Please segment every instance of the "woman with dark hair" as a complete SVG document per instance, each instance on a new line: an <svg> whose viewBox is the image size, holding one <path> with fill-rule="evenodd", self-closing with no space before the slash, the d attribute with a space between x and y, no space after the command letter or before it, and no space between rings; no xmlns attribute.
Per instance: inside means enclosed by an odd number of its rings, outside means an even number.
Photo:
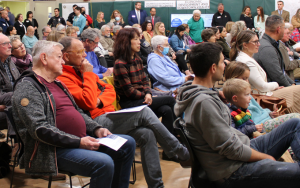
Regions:
<svg viewBox="0 0 300 188"><path fill-rule="evenodd" d="M17 34L17 31L15 27L11 25L11 26L8 27L5 34L8 36L12 36Z"/></svg>
<svg viewBox="0 0 300 188"><path fill-rule="evenodd" d="M268 16L266 15L264 15L264 11L262 7L260 6L258 6L257 9L257 16L254 17L254 24L255 28L257 31L264 30L265 30L265 22Z"/></svg>
<svg viewBox="0 0 300 188"><path fill-rule="evenodd" d="M176 28L175 32L170 39L170 45L174 51L178 53L178 51L183 51L180 53L189 53L191 51L189 47L187 45L189 44L185 44L183 37L184 33L186 29L183 25L181 25Z"/></svg>
<svg viewBox="0 0 300 188"><path fill-rule="evenodd" d="M213 31L216 37L216 40L220 39L220 32L218 28L216 27L212 27L208 29L214 30Z"/></svg>
<svg viewBox="0 0 300 188"><path fill-rule="evenodd" d="M144 38L149 44L151 44L151 40L153 36L153 32L152 29L153 31L153 26L151 22L149 22L145 21L142 25L142 29Z"/></svg>
<svg viewBox="0 0 300 188"><path fill-rule="evenodd" d="M26 27L23 23L23 16L22 14L18 14L15 19L15 22L14 27L15 27L17 31L17 35L21 36L20 37L21 40L22 38L26 33Z"/></svg>
<svg viewBox="0 0 300 188"><path fill-rule="evenodd" d="M229 55L231 61L235 60L246 64L250 69L249 82L251 85L252 91L254 94L258 94L277 97L281 98L285 98L287 102L288 113L295 112L300 113L300 99L299 95L300 87L299 85L294 85L287 87L281 86L276 82L268 82L266 73L262 67L256 61L253 57L253 54L258 53L259 48L260 44L256 33L252 31L247 30L241 32L237 35L236 42L232 43L231 51Z"/></svg>
<svg viewBox="0 0 300 188"><path fill-rule="evenodd" d="M230 47L228 43L226 41L225 37L227 36L227 32L225 27L221 26L218 26L217 29L218 29L220 34L220 38L219 39L218 38L216 42L222 46L223 50L222 52L225 57L225 58L229 58Z"/></svg>
<svg viewBox="0 0 300 188"><path fill-rule="evenodd" d="M252 17L251 10L250 6L245 6L242 13L241 12L240 20L241 20L245 21L246 25L247 28L251 29L255 29L254 26L254 22Z"/></svg>
<svg viewBox="0 0 300 188"><path fill-rule="evenodd" d="M35 34L34 34L37 38L38 39L39 39L38 30L37 32L38 24L38 23L34 17L33 19L33 13L32 11L28 11L26 17L25 21L24 19L24 24L26 27L27 28L28 26L32 26L35 30Z"/></svg>
<svg viewBox="0 0 300 188"><path fill-rule="evenodd" d="M196 44L190 36L189 33L190 29L188 25L189 24L182 24L185 28L184 34L183 37L185 43L188 47L192 47L191 46Z"/></svg>
<svg viewBox="0 0 300 188"><path fill-rule="evenodd" d="M216 36L213 30L211 29L204 29L201 34L201 39L202 37L203 42L211 42L215 43L216 41Z"/></svg>
<svg viewBox="0 0 300 188"><path fill-rule="evenodd" d="M114 56L116 60L115 63L113 72L114 76L114 84L116 92L120 97L119 105L120 104L122 108L128 108L143 105L148 105L152 110L158 117L162 117L162 122L167 129L173 134L173 122L175 119L175 115L173 110L175 103L175 99L171 96L160 96L152 97L152 94L148 79L147 78L143 68L143 63L141 59L137 54L140 50L140 42L139 33L137 29L133 28L127 28L120 30L118 35L114 44Z"/></svg>

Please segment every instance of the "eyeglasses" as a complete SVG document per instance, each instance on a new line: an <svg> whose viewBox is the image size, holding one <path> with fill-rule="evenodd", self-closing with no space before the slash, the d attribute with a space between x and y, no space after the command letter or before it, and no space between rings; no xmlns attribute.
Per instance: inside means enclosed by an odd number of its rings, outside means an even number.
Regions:
<svg viewBox="0 0 300 188"><path fill-rule="evenodd" d="M17 47L15 48L13 48L13 50L17 50L15 49L20 50L24 47L24 44L23 43L21 44Z"/></svg>
<svg viewBox="0 0 300 188"><path fill-rule="evenodd" d="M65 53L71 53L69 52L76 53L78 55L83 55L85 53L85 49L81 49L83 50L75 51L68 51Z"/></svg>
<svg viewBox="0 0 300 188"><path fill-rule="evenodd" d="M0 45L7 47L7 46L11 46L11 43L9 42L4 42L6 43L1 43Z"/></svg>
<svg viewBox="0 0 300 188"><path fill-rule="evenodd" d="M249 43L251 43L255 45L256 45L260 44L259 40L255 40L257 41L249 41Z"/></svg>
<svg viewBox="0 0 300 188"><path fill-rule="evenodd" d="M93 44L98 46L98 42L92 41L94 40L88 40L93 43Z"/></svg>

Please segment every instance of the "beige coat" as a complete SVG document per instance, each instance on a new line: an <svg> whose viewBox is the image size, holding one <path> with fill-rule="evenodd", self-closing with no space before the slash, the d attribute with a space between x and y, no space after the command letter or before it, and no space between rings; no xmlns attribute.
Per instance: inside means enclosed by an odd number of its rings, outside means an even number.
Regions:
<svg viewBox="0 0 300 188"><path fill-rule="evenodd" d="M109 52L113 52L113 48L114 42L112 39L113 38L109 38L107 37L101 36L100 39L100 41L99 41L105 50L108 50Z"/></svg>
<svg viewBox="0 0 300 188"><path fill-rule="evenodd" d="M293 29L298 28L300 27L300 20L297 20L296 16L294 15L291 20L292 26L293 24Z"/></svg>
<svg viewBox="0 0 300 188"><path fill-rule="evenodd" d="M283 10L282 13L281 17L283 18L284 22L285 22L289 23L290 17L290 13L287 11ZM279 16L278 10L276 10L272 12L271 15L278 15Z"/></svg>

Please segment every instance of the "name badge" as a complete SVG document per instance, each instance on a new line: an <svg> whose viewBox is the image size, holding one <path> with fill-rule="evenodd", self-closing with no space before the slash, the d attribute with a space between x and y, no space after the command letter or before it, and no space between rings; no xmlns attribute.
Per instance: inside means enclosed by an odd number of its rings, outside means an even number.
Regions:
<svg viewBox="0 0 300 188"><path fill-rule="evenodd" d="M60 18L58 20L60 23Z"/></svg>
<svg viewBox="0 0 300 188"><path fill-rule="evenodd" d="M23 27L23 25L20 25L20 27Z"/></svg>
<svg viewBox="0 0 300 188"><path fill-rule="evenodd" d="M28 22L29 22L29 20L25 21Z"/></svg>
<svg viewBox="0 0 300 188"><path fill-rule="evenodd" d="M3 26L6 26L5 22L4 24L3 22Z"/></svg>
<svg viewBox="0 0 300 188"><path fill-rule="evenodd" d="M221 18L221 16L216 17L219 18Z"/></svg>
<svg viewBox="0 0 300 188"><path fill-rule="evenodd" d="M134 15L132 15L132 17L137 17Z"/></svg>

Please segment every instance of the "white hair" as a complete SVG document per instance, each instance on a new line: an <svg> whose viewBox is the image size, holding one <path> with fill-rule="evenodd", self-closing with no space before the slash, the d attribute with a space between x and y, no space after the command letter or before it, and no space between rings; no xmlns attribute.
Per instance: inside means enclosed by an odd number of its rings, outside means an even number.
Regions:
<svg viewBox="0 0 300 188"><path fill-rule="evenodd" d="M115 25L113 29L113 33L116 33L117 31L122 29L122 26L118 25Z"/></svg>
<svg viewBox="0 0 300 188"><path fill-rule="evenodd" d="M133 26L127 25L123 28L133 28L131 27Z"/></svg>
<svg viewBox="0 0 300 188"><path fill-rule="evenodd" d="M201 11L199 10L194 10L193 12L193 16L195 14L199 14L201 17Z"/></svg>
<svg viewBox="0 0 300 188"><path fill-rule="evenodd" d="M32 55L33 61L33 65L37 64L38 63L40 59L40 55L43 53L47 54L48 55L52 54L54 50L54 47L58 47L62 50L64 48L63 45L57 42L42 40L38 40L40 41L37 41L33 48Z"/></svg>
<svg viewBox="0 0 300 188"><path fill-rule="evenodd" d="M292 24L288 23L285 23L285 29L290 29L288 28L292 27Z"/></svg>
<svg viewBox="0 0 300 188"><path fill-rule="evenodd" d="M110 23L105 24L110 27L110 30L114 25L114 23L112 22L108 22Z"/></svg>
<svg viewBox="0 0 300 188"><path fill-rule="evenodd" d="M110 30L110 26L106 25L103 25L101 28L101 32L104 32L106 27L108 27Z"/></svg>
<svg viewBox="0 0 300 188"><path fill-rule="evenodd" d="M58 25L56 29L58 31L60 31L67 28L63 25L61 24L59 25Z"/></svg>
<svg viewBox="0 0 300 188"><path fill-rule="evenodd" d="M169 41L168 40L168 37L161 35L158 35L154 36L151 40L151 44L153 48L153 50L157 50L158 46L158 45L162 45L165 44L165 40Z"/></svg>

